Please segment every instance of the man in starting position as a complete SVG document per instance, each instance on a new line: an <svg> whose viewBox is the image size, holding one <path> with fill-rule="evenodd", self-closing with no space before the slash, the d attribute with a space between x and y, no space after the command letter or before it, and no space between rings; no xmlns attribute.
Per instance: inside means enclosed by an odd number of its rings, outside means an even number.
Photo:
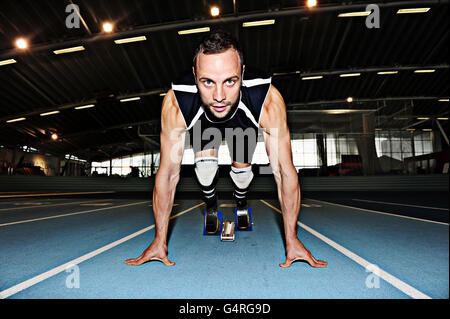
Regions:
<svg viewBox="0 0 450 319"><path fill-rule="evenodd" d="M288 268L295 260L303 260L313 267L327 267L327 262L315 259L310 252L297 237L297 223L300 207L300 190L297 173L293 164L289 131L286 119L286 106L280 93L271 83L271 78L256 77L246 72L242 53L236 40L224 31L213 31L202 41L195 53L192 72L172 84L172 89L168 91L163 101L161 118L160 153L160 166L155 178L153 201L156 229L154 240L141 256L124 261L129 265L139 265L152 260L158 260L169 266L175 265L167 258L167 235L169 220L180 172L186 134L191 138L195 156L195 172L206 206L205 227L206 233L215 234L220 228L217 212L217 196L215 187L218 179L218 149L224 135L226 139L232 160L230 175L234 186L233 195L238 209L237 228L244 229L250 227L246 197L253 175L251 168L251 159L256 146L258 130L263 130L266 149L276 183L283 219L286 243L286 261L279 266Z"/></svg>

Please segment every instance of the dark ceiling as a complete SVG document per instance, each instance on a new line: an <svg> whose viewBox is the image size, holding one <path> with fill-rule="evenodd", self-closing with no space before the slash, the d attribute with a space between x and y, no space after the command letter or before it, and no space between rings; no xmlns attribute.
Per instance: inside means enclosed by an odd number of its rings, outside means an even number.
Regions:
<svg viewBox="0 0 450 319"><path fill-rule="evenodd" d="M369 1L319 1L319 6L311 11L303 6L306 1L294 0L189 0L103 0L44 1L0 1L0 61L14 59L17 63L0 66L0 145L11 147L27 145L57 156L69 154L91 161L142 151L146 148L159 149L161 93L166 92L175 77L190 68L194 48L204 34L178 35L179 30L208 26L228 30L238 37L245 53L246 65L273 74L273 83L281 92L287 105L289 126L293 133L335 132L358 131L362 112L374 114L376 127L385 130L404 130L408 128L437 128L436 117L448 117L448 103L438 99L448 99L449 81L449 8L448 1L377 1L380 11L380 28L366 28L365 17L338 18L339 12L364 11ZM79 28L66 28L66 6L72 3L78 5L82 19ZM429 13L396 15L399 8L431 7ZM242 22L275 18L274 25L244 28ZM147 37L146 41L117 45L112 40L143 35ZM24 52L14 48L15 39L21 36L28 39L30 47ZM54 50L83 45L84 51L55 55ZM100 28L105 20L114 21L114 34L104 34ZM329 115L323 109L354 109L354 114ZM208 13L211 4L221 7L221 16L213 19ZM306 81L301 79L308 75L324 75L323 79ZM360 77L340 78L339 73L361 73ZM398 70L396 75L378 75L377 71ZM119 99L140 96L141 100L123 103ZM73 107L94 103L94 108L77 110ZM434 73L414 73L418 69L435 69ZM39 114L55 110L61 113L44 117ZM56 132L60 137L58 141L52 141L49 134ZM21 117L27 120L11 123L6 121ZM444 130L448 129L448 121L439 121ZM344 102L349 95L355 99L353 103ZM430 117L419 121L417 117Z"/></svg>

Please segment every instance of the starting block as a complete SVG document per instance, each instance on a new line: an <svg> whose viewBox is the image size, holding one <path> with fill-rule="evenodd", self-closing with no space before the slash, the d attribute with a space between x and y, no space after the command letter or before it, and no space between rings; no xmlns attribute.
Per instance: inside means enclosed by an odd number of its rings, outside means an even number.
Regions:
<svg viewBox="0 0 450 319"><path fill-rule="evenodd" d="M235 223L233 222L226 221L223 225L223 227L221 235L221 241L234 241L235 237Z"/></svg>
<svg viewBox="0 0 450 319"><path fill-rule="evenodd" d="M253 226L252 219L252 212L251 207L248 207L246 211L244 210L238 210L236 207L235 210L235 223L234 221L236 231L252 231L252 224ZM248 215L249 228L242 229L238 228L238 216L246 216L244 215Z"/></svg>
<svg viewBox="0 0 450 319"><path fill-rule="evenodd" d="M219 228L217 232L213 234L210 234L206 232L206 227L205 223L206 219L206 210L204 211L203 226L203 235L212 236L218 236L222 231L223 215L222 211L217 211L218 218L219 222Z"/></svg>

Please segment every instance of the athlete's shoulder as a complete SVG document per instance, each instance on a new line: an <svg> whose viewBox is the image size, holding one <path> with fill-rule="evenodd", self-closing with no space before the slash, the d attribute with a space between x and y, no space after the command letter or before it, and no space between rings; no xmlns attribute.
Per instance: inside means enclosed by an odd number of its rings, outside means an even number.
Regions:
<svg viewBox="0 0 450 319"><path fill-rule="evenodd" d="M286 107L284 100L281 94L275 86L271 85L264 103L263 110L261 116L260 123L261 127L265 128L274 127L280 128L285 126L287 118Z"/></svg>
<svg viewBox="0 0 450 319"><path fill-rule="evenodd" d="M164 98L162 103L161 116L161 121L162 127L175 128L185 128L185 123L182 114L177 104L176 98L172 89L169 89Z"/></svg>

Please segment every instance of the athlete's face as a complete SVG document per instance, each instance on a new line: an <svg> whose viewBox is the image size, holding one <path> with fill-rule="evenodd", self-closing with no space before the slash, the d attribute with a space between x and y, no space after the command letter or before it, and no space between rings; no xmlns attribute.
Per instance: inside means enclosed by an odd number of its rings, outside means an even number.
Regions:
<svg viewBox="0 0 450 319"><path fill-rule="evenodd" d="M213 54L199 54L196 67L196 78L201 99L203 103L214 116L218 118L223 118L228 115L232 108L238 100L240 96L240 89L242 78L241 64L238 53L235 49L231 48L221 53Z"/></svg>

